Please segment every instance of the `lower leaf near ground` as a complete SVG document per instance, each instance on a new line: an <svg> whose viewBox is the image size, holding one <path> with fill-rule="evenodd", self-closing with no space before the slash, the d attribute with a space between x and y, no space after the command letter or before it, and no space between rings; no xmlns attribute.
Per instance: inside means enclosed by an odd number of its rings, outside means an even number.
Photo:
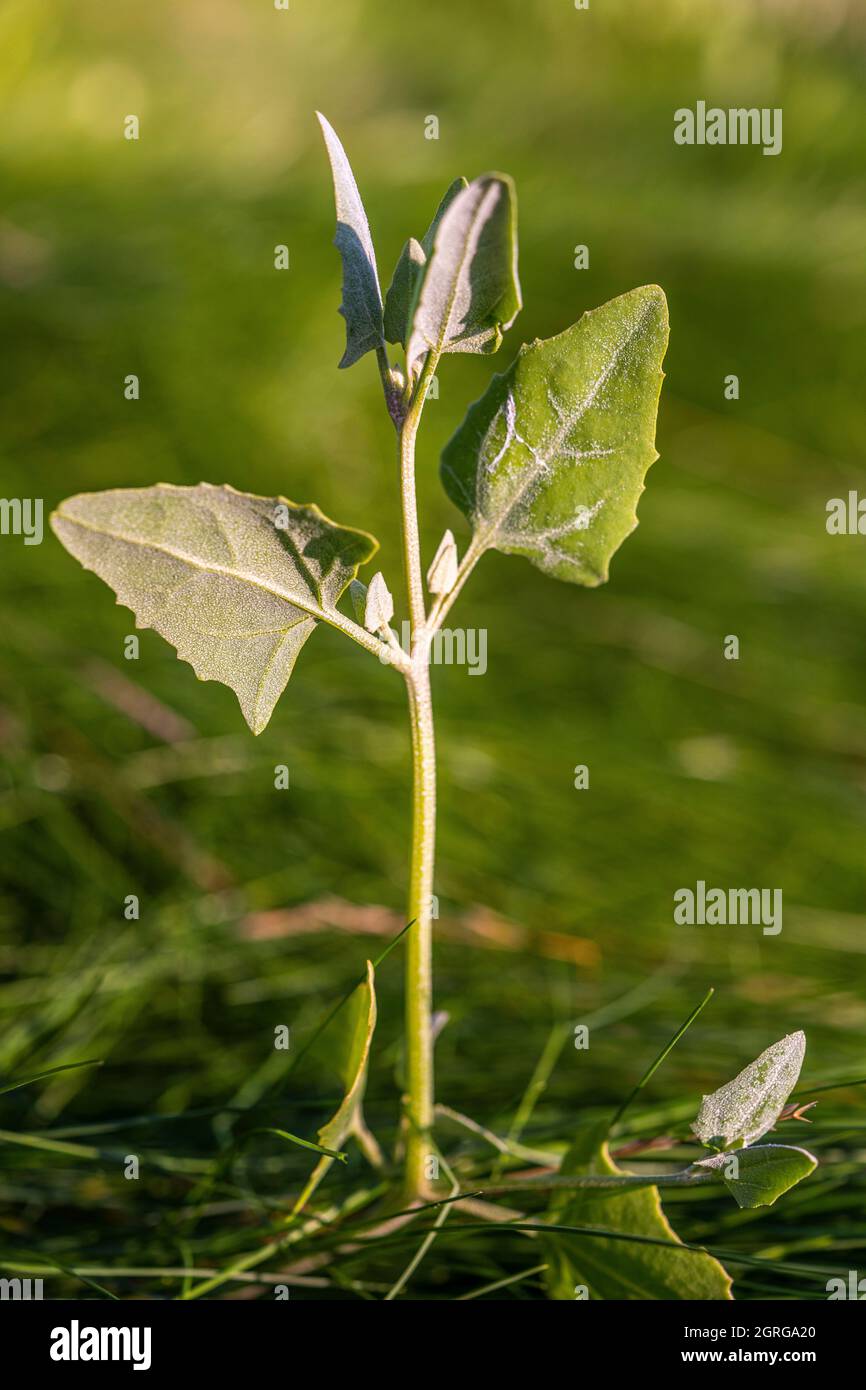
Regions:
<svg viewBox="0 0 866 1390"><path fill-rule="evenodd" d="M814 1155L799 1147L773 1144L756 1146L714 1156L698 1162L695 1166L719 1170L726 1187L741 1208L752 1208L772 1205L786 1192L812 1173L818 1165Z"/></svg>
<svg viewBox="0 0 866 1390"><path fill-rule="evenodd" d="M548 1264L546 1279L551 1298L574 1301L586 1288L589 1299L650 1300L730 1300L732 1282L721 1264L710 1255L684 1248L663 1213L658 1188L648 1187L614 1195L607 1191L585 1189L555 1196L546 1215L550 1223L561 1226L598 1227L614 1235L591 1236L558 1232L544 1238ZM609 1155L605 1125L586 1128L567 1153L561 1171L564 1175L593 1174L614 1175L621 1172ZM618 1238L623 1236L649 1238L673 1244L659 1245Z"/></svg>
<svg viewBox="0 0 866 1390"><path fill-rule="evenodd" d="M356 988L338 1016L323 1034L320 1053L330 1064L342 1083L344 1092L342 1101L331 1119L319 1129L317 1139L323 1147L333 1151L341 1150L348 1137L354 1138L374 1164L381 1160L376 1143L366 1126L363 1114L363 1099L366 1086L371 1045L377 1019L374 966L368 960L365 978ZM317 1164L295 1206L295 1211L300 1210L310 1198L335 1160L326 1155Z"/></svg>
<svg viewBox="0 0 866 1390"><path fill-rule="evenodd" d="M365 980L355 989L343 1013L325 1033L321 1049L328 1057L344 1086L344 1098L332 1119L318 1131L319 1142L326 1147L336 1149L355 1131L362 1118L362 1105L367 1076L370 1049L377 1018L373 965L368 960Z"/></svg>

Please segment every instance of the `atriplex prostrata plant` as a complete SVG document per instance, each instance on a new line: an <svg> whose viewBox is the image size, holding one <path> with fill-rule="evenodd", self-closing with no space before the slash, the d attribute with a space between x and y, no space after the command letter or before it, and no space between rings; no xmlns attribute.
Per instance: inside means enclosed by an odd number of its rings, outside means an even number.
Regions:
<svg viewBox="0 0 866 1390"><path fill-rule="evenodd" d="M655 424L668 332L666 299L658 286L644 286L609 302L558 335L523 346L507 371L494 377L442 453L441 476L446 492L470 523L472 534L461 559L451 530L442 537L424 577L415 492L415 446L422 410L440 361L446 353L494 353L522 306L517 269L516 201L511 179L499 173L454 180L422 239L408 239L383 302L369 225L345 151L330 124L320 117L334 180L347 338L341 368L374 351L398 442L405 579L411 642L406 652L395 637L393 592L380 572L365 587L356 576L378 547L371 535L333 523L318 508L204 483L191 487L166 484L77 495L62 503L51 520L57 536L80 562L108 582L142 627L154 627L200 677L230 685L254 734L265 728L302 647L319 622L326 622L403 676L407 686L413 763L413 810L406 960L405 1196L412 1201L426 1195L434 1123L431 935L435 826L435 754L429 668L431 644L478 560L490 549L524 556L551 577L591 587L606 581L611 556L636 525L636 505L653 460ZM347 1099L320 1139L330 1154L352 1133L372 1155L376 1149L359 1112L376 1011L372 969L356 994L355 1017L342 1063ZM612 1171L579 1181L564 1165L561 1182L597 1189L642 1184ZM747 1160L752 1188L782 1183L779 1159ZM676 1181L730 1181L714 1157ZM403 365L393 365L387 343L403 346ZM355 617L337 607L348 588ZM729 1148L732 1136L717 1122L717 1135Z"/></svg>

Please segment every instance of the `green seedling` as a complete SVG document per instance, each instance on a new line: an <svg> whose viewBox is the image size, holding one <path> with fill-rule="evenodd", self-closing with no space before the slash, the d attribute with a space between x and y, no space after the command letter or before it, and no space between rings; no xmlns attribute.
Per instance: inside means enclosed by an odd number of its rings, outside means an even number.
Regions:
<svg viewBox="0 0 866 1390"><path fill-rule="evenodd" d="M367 216L344 149L327 120L320 118L334 183L346 334L343 369L373 353L397 438L408 643L399 642L393 625L396 585L376 571L365 585L357 576L378 550L371 534L335 522L314 506L213 485L124 488L72 496L52 516L53 529L70 553L109 584L143 629L153 627L204 680L219 680L233 689L252 733L265 729L307 639L324 622L392 669L407 689L413 772L412 823L406 945L404 1200L410 1204L428 1198L434 1120L431 929L436 821L436 765L430 675L430 647L474 569L489 549L523 557L554 579L593 588L607 580L610 559L637 524L636 507L655 457L655 427L669 327L665 294L653 284L620 295L553 337L524 345L504 372L494 377L443 451L440 471L444 489L470 528L460 548L448 529L424 568L416 502L415 447L426 399L444 356L496 353L523 305L517 269L517 207L512 180L499 172L451 183L423 236L407 240L384 298ZM683 1185L724 1181L743 1205L784 1189L805 1173L801 1151L752 1148L797 1066L791 1038L778 1065L749 1079L749 1101L730 1103L724 1091L706 1100L696 1123L698 1137L718 1151L667 1182ZM663 1227L664 1241L675 1240L657 1205L662 1178L646 1181L618 1172L603 1142L582 1138L556 1178L576 1191L556 1196L550 1220L599 1225L585 1203L604 1201L604 1226L621 1219L633 1232ZM348 1137L371 1144L360 1113L376 1010L372 969L352 1006L353 1030L339 1066L347 1098L319 1138L324 1150L339 1150ZM727 1276L708 1256L678 1254L692 1277L703 1259L707 1297L726 1296ZM733 1143L742 1144L739 1178L722 1163ZM321 1177L334 1160L324 1155Z"/></svg>

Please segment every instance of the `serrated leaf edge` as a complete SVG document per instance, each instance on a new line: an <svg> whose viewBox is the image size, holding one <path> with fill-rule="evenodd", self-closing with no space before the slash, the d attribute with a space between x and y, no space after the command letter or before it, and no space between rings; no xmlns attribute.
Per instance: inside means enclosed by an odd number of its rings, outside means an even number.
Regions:
<svg viewBox="0 0 866 1390"><path fill-rule="evenodd" d="M248 582L299 609L315 622L323 621L339 630L345 631L345 620L337 609L311 603L307 605L293 594L270 585L245 572L213 564L201 564L179 551L108 531L104 528L90 525L79 518L63 514L64 506L80 497L90 497L94 493L79 493L63 499L50 515L49 523L63 545L55 523L56 519L92 532L109 536L126 544L133 544L171 556L204 572L222 574ZM368 532L336 522L314 503L300 504L278 495L270 499L247 493L228 484L217 485L206 483L183 485L160 482L141 489L119 488L99 490L98 495L103 496L135 490L148 491L152 487L185 494L203 487L284 505L291 509L311 512L316 518L342 532L348 532L366 540L371 547L367 556L356 561L356 568L372 559L380 547L378 541ZM156 630L153 624L142 622L132 608L118 597L111 584L103 579L94 565L88 563L75 556L81 568L96 575L115 595L115 604L133 613L136 630ZM170 639L157 633L175 653L178 660L190 666L198 680L203 683L227 684L218 678L200 674L194 661L183 655ZM254 735L261 733L268 723L246 721ZM261 693L270 664L259 683L257 695ZM285 628L286 633L305 619L299 619ZM289 678L296 664L293 660L289 673Z"/></svg>

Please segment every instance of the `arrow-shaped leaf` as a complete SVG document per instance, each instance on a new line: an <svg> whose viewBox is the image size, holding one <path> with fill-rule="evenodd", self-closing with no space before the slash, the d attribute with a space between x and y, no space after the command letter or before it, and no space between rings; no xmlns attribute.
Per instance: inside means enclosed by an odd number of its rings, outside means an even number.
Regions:
<svg viewBox="0 0 866 1390"><path fill-rule="evenodd" d="M391 284L385 296L384 317L385 336L389 342L402 344L405 348L411 329L410 315L416 299L417 291L424 269L433 249L436 232L445 212L458 193L468 187L467 179L460 177L451 184L441 200L436 212L421 242L411 237L406 243L396 266Z"/></svg>
<svg viewBox="0 0 866 1390"><path fill-rule="evenodd" d="M525 556L546 573L563 580L595 587L607 579L610 558L637 524L636 507L647 470L655 458L655 424L668 332L667 300L659 286L645 286L608 302L556 337L524 346L510 369L494 378L482 399L474 404L443 452L441 470L445 490L474 526L476 553L490 548Z"/></svg>
<svg viewBox="0 0 866 1390"><path fill-rule="evenodd" d="M802 1030L787 1036L767 1049L729 1083L710 1095L704 1096L698 1115L691 1128L701 1142L717 1148L726 1148L734 1144L751 1145L773 1127L798 1079L805 1053L806 1039Z"/></svg>
<svg viewBox="0 0 866 1390"><path fill-rule="evenodd" d="M815 1170L818 1162L811 1153L799 1147L779 1145L759 1145L733 1152L714 1155L697 1163L693 1167L719 1169L724 1183L742 1209L773 1205L778 1198Z"/></svg>
<svg viewBox="0 0 866 1390"><path fill-rule="evenodd" d="M411 332L407 348L407 366L412 373L425 352L496 352L501 342L503 330L511 326L522 305L517 269L516 199L511 178L500 173L481 176L453 196L439 222L423 274L416 277L416 297L409 313Z"/></svg>
<svg viewBox="0 0 866 1390"><path fill-rule="evenodd" d="M152 627L172 644L201 680L217 680L233 688L252 732L262 732L291 674L298 653L319 620L338 626L347 622L336 612L336 602L357 571L378 547L368 534L336 525L314 505L300 506L281 498L265 498L203 483L190 488L163 484L141 489L118 489L74 496L62 502L51 518L52 527L69 552L112 587L119 602L134 611L138 628Z"/></svg>
<svg viewBox="0 0 866 1390"><path fill-rule="evenodd" d="M557 1233L543 1239L549 1254L547 1281L552 1298L573 1301L575 1286L585 1285L592 1299L676 1299L729 1300L731 1282L723 1267L711 1255L682 1248L663 1211L656 1186L619 1192L585 1189L555 1196L546 1217L552 1224L581 1227L600 1227L613 1236ZM586 1173L616 1175L621 1171L611 1158L605 1140L607 1120L601 1126L586 1126L566 1155L560 1172L565 1176ZM640 1236L665 1243L641 1243ZM632 1242L617 1236L639 1238Z"/></svg>
<svg viewBox="0 0 866 1390"><path fill-rule="evenodd" d="M347 342L345 352L339 364L341 368L349 367L368 351L384 345L382 300L374 248L366 215L357 185L344 149L336 133L323 115L317 113L325 141L332 171L337 217L337 226L334 243L341 255L343 271L343 293L340 311L346 321Z"/></svg>

